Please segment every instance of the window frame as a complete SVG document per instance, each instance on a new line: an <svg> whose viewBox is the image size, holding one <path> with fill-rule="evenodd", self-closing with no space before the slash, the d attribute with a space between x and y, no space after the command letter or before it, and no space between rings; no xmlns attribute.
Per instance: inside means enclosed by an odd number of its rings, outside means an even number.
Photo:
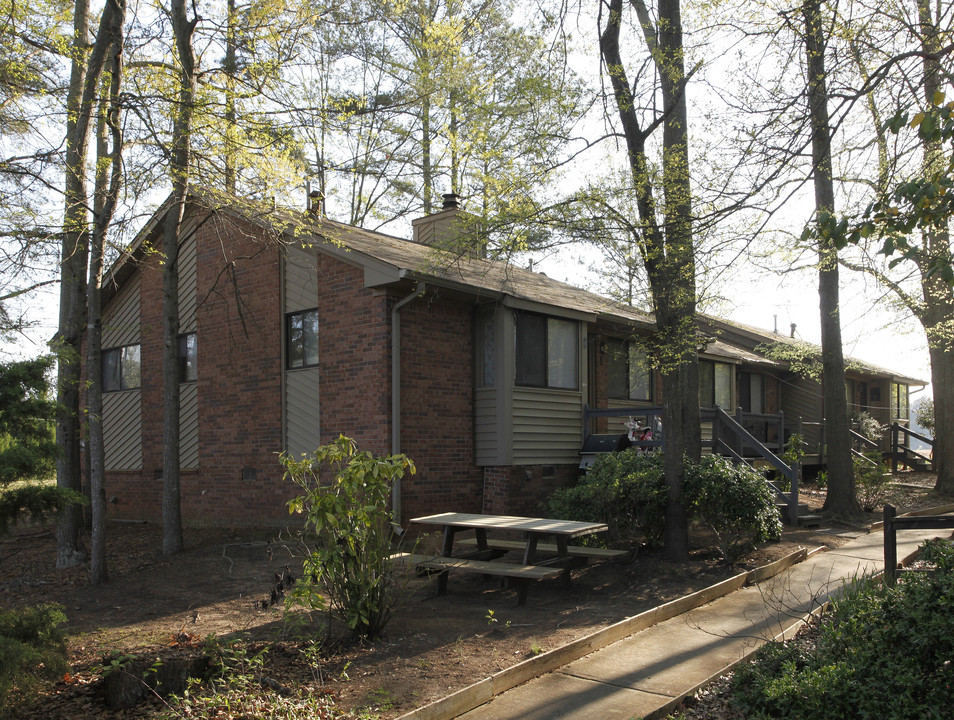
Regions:
<svg viewBox="0 0 954 720"><path fill-rule="evenodd" d="M177 368L178 380L180 384L194 383L197 382L197 332L189 332L178 335ZM192 339L191 348L189 342L190 337ZM188 371L191 367L191 373Z"/></svg>
<svg viewBox="0 0 954 720"><path fill-rule="evenodd" d="M607 338L607 397L612 400L620 400L640 402L652 402L654 393L654 374L648 362L648 357L644 349L632 341L619 338ZM624 396L620 396L616 390L616 386L620 383L614 382L614 358L622 357L624 366L626 391ZM639 388L639 383L634 387L633 379L637 376L645 379L645 394L641 396L636 394ZM634 371L634 362L636 354L640 356L642 368Z"/></svg>
<svg viewBox="0 0 954 720"><path fill-rule="evenodd" d="M700 407L709 408L718 406L727 411L734 409L734 404L732 394L732 380L734 372L734 364L706 359L699 359L699 399ZM721 366L725 368L729 383L724 400L725 398L728 402L725 406L718 403L718 396L716 366ZM708 371L703 369L711 366L712 382L711 380L712 398L702 398L704 382L703 373Z"/></svg>
<svg viewBox="0 0 954 720"><path fill-rule="evenodd" d="M285 317L285 366L287 370L297 370L318 367L320 362L319 343L319 319L317 307L288 313ZM292 322L301 317L300 331L301 335L301 344L300 353L293 353L294 328ZM304 319L310 315L314 315L314 334L312 339L313 353L309 354L309 333ZM300 364L293 364L293 359L300 356ZM308 360L309 355L313 355L313 360Z"/></svg>
<svg viewBox="0 0 954 720"><path fill-rule="evenodd" d="M103 393L121 392L141 389L141 379L142 381L141 346L140 342L126 345L103 349L101 353L101 387ZM135 384L129 384L132 382L128 376L128 368L131 361L135 362L138 371L135 377ZM117 387L112 378L107 382L107 368L114 368L110 375L115 375L118 382ZM116 360L110 360L113 356Z"/></svg>
<svg viewBox="0 0 954 720"><path fill-rule="evenodd" d="M514 311L514 386L553 390L579 391L581 386L580 371L580 323L576 320L526 311ZM555 341L566 340L569 335L562 338L556 337L555 331L562 324L573 325L572 343L573 347L572 358L573 386L555 384L554 370L558 361L562 366L562 360L551 357ZM542 323L543 337L541 342L525 342L534 338L521 338L522 331L530 329L530 323ZM543 351L543 357L523 358L522 354L529 351L538 352ZM542 372L543 382L530 382L534 375L539 376ZM535 328L537 336L541 328ZM524 358L529 362L521 364ZM534 363L531 368L529 360Z"/></svg>

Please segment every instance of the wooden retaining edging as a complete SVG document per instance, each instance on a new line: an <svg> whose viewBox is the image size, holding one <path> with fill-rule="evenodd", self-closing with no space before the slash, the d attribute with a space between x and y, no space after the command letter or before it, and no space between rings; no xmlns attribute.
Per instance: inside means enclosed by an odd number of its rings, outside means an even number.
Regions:
<svg viewBox="0 0 954 720"><path fill-rule="evenodd" d="M449 720L490 701L496 696L529 680L552 671L584 656L647 628L698 607L730 593L748 584L755 584L768 579L808 557L809 553L806 549L800 549L774 562L735 576L704 589L669 602L625 619L561 647L538 655L492 675L434 702L400 716L399 720Z"/></svg>

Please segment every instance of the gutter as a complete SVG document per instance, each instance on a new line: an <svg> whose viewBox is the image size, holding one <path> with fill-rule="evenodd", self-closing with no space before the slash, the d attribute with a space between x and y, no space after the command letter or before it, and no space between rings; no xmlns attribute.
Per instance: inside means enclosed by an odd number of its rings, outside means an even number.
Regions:
<svg viewBox="0 0 954 720"><path fill-rule="evenodd" d="M420 282L413 292L396 303L391 309L391 375L392 385L391 408L391 454L399 454L401 450L401 426L400 422L401 400L401 349L400 316L399 312L401 308L419 297L423 296L427 289L427 283ZM397 535L404 534L404 529L400 527L401 513L401 479L397 478L392 487L392 527Z"/></svg>

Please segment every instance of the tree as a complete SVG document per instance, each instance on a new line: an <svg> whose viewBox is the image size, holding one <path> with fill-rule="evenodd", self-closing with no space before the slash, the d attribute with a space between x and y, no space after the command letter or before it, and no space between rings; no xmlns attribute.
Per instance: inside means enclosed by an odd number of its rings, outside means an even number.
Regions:
<svg viewBox="0 0 954 720"><path fill-rule="evenodd" d="M828 449L827 460L829 479L824 511L836 516L851 518L861 514L855 493L845 386L845 371L840 320L837 250L836 242L823 232L818 232L819 303L822 333L822 384ZM820 0L806 0L802 7L805 29L804 35L812 154L812 172L815 194L815 212L818 224L824 226L835 211L835 196L832 172L830 119L828 112L828 99L825 40Z"/></svg>
<svg viewBox="0 0 954 720"><path fill-rule="evenodd" d="M26 513L38 518L55 511L61 511L84 500L80 494L52 485L36 483L50 478L55 471L57 451L53 427L55 403L51 397L49 377L54 361L53 357L46 356L30 360L0 363L0 532L5 531L10 523Z"/></svg>
<svg viewBox="0 0 954 720"><path fill-rule="evenodd" d="M57 442L60 453L57 469L57 482L60 487L75 491L81 489L80 450L81 424L79 406L81 363L80 352L87 299L86 275L89 264L90 230L86 167L94 116L99 105L98 95L101 81L112 52L121 41L125 6L124 0L108 0L102 12L94 43L88 44L89 6L82 0L77 0L74 15L73 63L67 101L66 170L64 187L65 203L61 268L60 319L55 345L58 358L58 384ZM78 509L61 514L57 532L58 544L57 567L68 567L86 560L78 538L82 521Z"/></svg>
<svg viewBox="0 0 954 720"><path fill-rule="evenodd" d="M665 433L665 473L668 485L665 543L668 555L677 559L688 557L688 520L680 499L685 476L684 459L699 458L701 450L695 315L696 294L689 161L689 134L685 90L688 79L685 74L680 0L659 0L657 23L653 23L645 6L638 0L632 3L659 81L663 109L644 128L637 114L637 102L632 93L620 49L620 32L623 14L623 0L612 0L602 8L607 12L600 42L605 75L610 79L621 126L639 214L639 249L647 272L657 327L651 353L663 377ZM652 175L646 142L661 125L663 129L661 183ZM662 194L662 220L658 214L655 192Z"/></svg>

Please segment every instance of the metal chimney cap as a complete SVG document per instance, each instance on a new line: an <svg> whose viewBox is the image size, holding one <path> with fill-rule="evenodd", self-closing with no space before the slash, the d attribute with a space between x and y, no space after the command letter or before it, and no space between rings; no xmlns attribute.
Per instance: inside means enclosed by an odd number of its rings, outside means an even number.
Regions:
<svg viewBox="0 0 954 720"><path fill-rule="evenodd" d="M461 203L461 199L459 195L455 193L446 193L442 195L443 201L442 210L448 210L460 208Z"/></svg>

